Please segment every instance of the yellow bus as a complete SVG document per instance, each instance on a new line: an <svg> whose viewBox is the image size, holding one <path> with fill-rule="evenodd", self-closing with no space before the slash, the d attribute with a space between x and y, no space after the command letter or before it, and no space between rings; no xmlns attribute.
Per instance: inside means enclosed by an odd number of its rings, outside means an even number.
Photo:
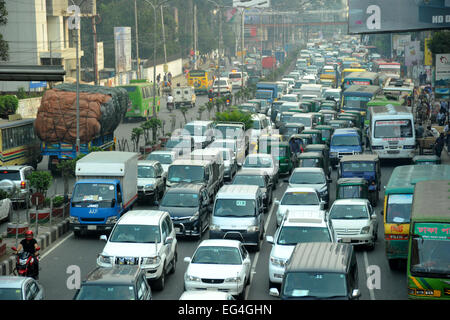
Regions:
<svg viewBox="0 0 450 320"><path fill-rule="evenodd" d="M360 68L345 68L347 69L343 69L341 76L342 83L343 83L345 78L351 73L356 72L366 72L366 69Z"/></svg>
<svg viewBox="0 0 450 320"><path fill-rule="evenodd" d="M204 70L191 70L190 72L189 70L187 81L189 86L194 87L195 91L196 94L200 94L202 93L207 94L208 90L211 88L212 84L212 75L210 75L208 71Z"/></svg>
<svg viewBox="0 0 450 320"><path fill-rule="evenodd" d="M34 123L35 119L8 120L0 119L0 166L29 164L36 168L38 163L42 160L42 156L40 154L39 141L35 135L34 130Z"/></svg>

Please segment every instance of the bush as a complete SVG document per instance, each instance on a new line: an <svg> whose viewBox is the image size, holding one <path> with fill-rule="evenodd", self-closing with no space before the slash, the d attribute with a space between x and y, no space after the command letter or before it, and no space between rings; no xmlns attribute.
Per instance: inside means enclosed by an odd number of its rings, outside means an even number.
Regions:
<svg viewBox="0 0 450 320"><path fill-rule="evenodd" d="M64 197L60 195L58 195L53 197L53 207L60 207L64 202Z"/></svg>
<svg viewBox="0 0 450 320"><path fill-rule="evenodd" d="M48 171L34 171L28 176L29 182L30 180L30 185L35 191L40 193L44 195L45 196L47 191L50 186L52 182L53 177L52 176Z"/></svg>
<svg viewBox="0 0 450 320"><path fill-rule="evenodd" d="M18 108L19 100L16 96L12 95L2 95L4 96L0 96L0 113L1 113L3 117L7 117L8 115L15 114Z"/></svg>
<svg viewBox="0 0 450 320"><path fill-rule="evenodd" d="M253 127L253 122L252 118L251 113L246 112L242 112L234 108L231 111L221 112L216 113L215 121L219 122L240 122L244 123L245 129L246 130L247 130Z"/></svg>

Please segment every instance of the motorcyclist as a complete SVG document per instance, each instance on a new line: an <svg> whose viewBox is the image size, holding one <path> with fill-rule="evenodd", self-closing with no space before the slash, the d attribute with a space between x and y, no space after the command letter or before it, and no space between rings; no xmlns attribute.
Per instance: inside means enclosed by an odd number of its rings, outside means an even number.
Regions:
<svg viewBox="0 0 450 320"><path fill-rule="evenodd" d="M211 88L208 92L208 96L209 100L212 100L214 98L214 94L212 89Z"/></svg>
<svg viewBox="0 0 450 320"><path fill-rule="evenodd" d="M34 235L32 230L29 230L25 232L25 239L22 240L19 244L17 248L16 253L17 255L23 249L24 252L27 252L35 258L34 261L34 273L37 277L39 272L38 249L39 247L37 242L35 238L34 240Z"/></svg>

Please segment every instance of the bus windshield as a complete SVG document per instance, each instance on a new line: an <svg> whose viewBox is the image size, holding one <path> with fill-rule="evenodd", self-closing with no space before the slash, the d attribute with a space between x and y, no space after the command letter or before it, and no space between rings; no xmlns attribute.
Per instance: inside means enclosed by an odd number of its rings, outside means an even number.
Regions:
<svg viewBox="0 0 450 320"><path fill-rule="evenodd" d="M386 223L396 223L398 224L403 223L410 223L412 203L413 201L413 194L391 194L388 198L386 213Z"/></svg>
<svg viewBox="0 0 450 320"><path fill-rule="evenodd" d="M404 120L389 120L377 121L375 122L374 137L377 138L413 138L413 133L411 120L406 119Z"/></svg>
<svg viewBox="0 0 450 320"><path fill-rule="evenodd" d="M347 96L344 100L344 109L349 109L362 110L366 109L368 101L370 101L370 98L368 97L356 97L350 96L352 97Z"/></svg>

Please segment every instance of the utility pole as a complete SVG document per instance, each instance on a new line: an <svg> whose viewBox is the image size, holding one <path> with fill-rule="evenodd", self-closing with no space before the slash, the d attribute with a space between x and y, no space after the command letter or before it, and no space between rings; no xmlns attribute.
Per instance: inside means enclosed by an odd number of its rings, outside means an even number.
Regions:
<svg viewBox="0 0 450 320"><path fill-rule="evenodd" d="M197 67L197 7L195 3L194 6L194 15L193 20L194 24L193 28L194 28L193 32L194 38L194 68L196 71Z"/></svg>
<svg viewBox="0 0 450 320"><path fill-rule="evenodd" d="M245 50L244 45L244 18L245 8L242 8L241 19L241 59L242 63L241 72L241 87L243 90L244 86L244 75L243 77L245 63L244 50Z"/></svg>
<svg viewBox="0 0 450 320"><path fill-rule="evenodd" d="M93 36L93 40L94 52L93 56L94 68L94 77L95 85L98 85L99 81L98 72L98 51L97 42L96 23L96 16L92 16L92 20Z"/></svg>
<svg viewBox="0 0 450 320"><path fill-rule="evenodd" d="M166 44L165 39L165 30L164 21L163 10L163 6L160 7L161 13L162 31L163 44L164 54L164 73L166 74L167 72L165 68L166 68L167 64Z"/></svg>
<svg viewBox="0 0 450 320"><path fill-rule="evenodd" d="M140 73L140 67L139 48L139 43L138 32L138 28L137 9L137 0L134 1L135 17L135 24L136 42L136 55L137 73L137 78L139 79L141 78Z"/></svg>

